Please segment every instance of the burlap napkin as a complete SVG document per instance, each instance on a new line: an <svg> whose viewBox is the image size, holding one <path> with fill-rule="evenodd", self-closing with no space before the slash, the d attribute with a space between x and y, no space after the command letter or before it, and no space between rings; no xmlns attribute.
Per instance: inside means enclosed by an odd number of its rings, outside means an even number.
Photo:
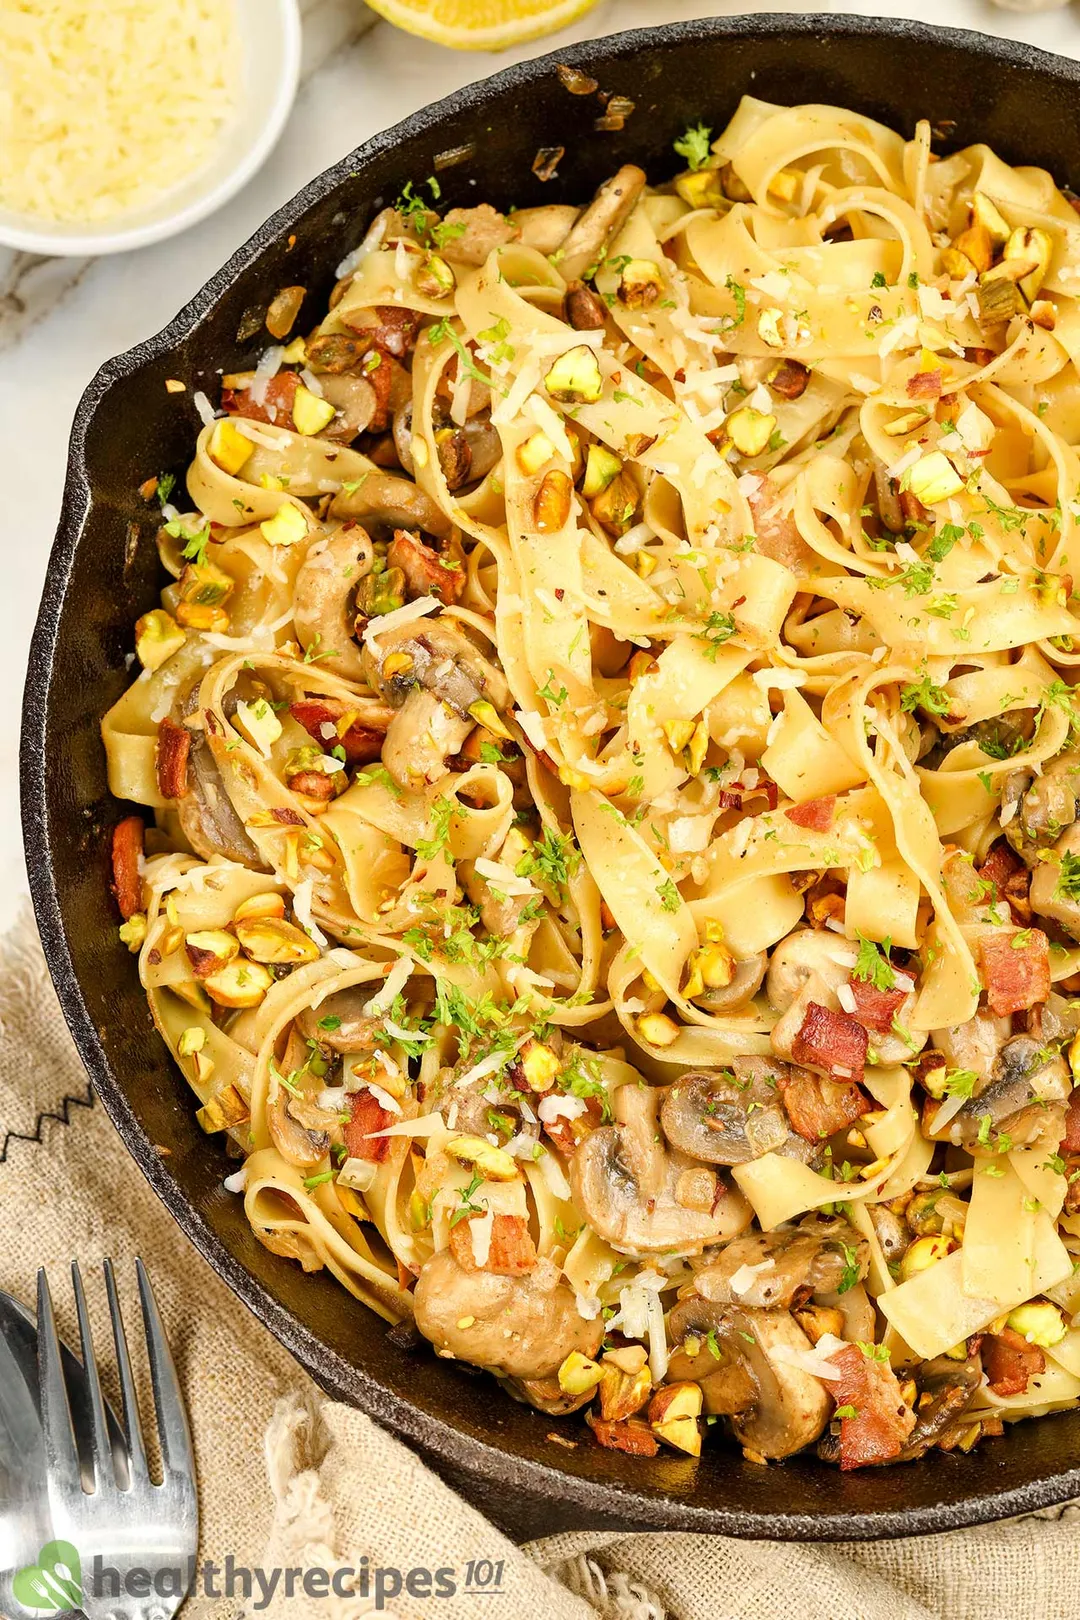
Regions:
<svg viewBox="0 0 1080 1620"><path fill-rule="evenodd" d="M77 1256L88 1279L100 1346L109 1344L95 1262L109 1254L119 1267L130 1323L138 1319L131 1283L134 1256L141 1255L150 1268L185 1386L196 1442L201 1490L202 1556L218 1565L217 1590L222 1591L224 1560L278 1582L269 1598L257 1578L247 1599L237 1575L233 1597L199 1594L184 1608L185 1620L235 1620L264 1613L274 1620L347 1620L376 1611L375 1573L381 1569L381 1613L407 1620L572 1620L789 1620L795 1606L800 1620L978 1620L997 1613L1015 1620L1064 1620L1080 1610L1080 1546L1075 1535L1078 1507L978 1530L907 1541L828 1546L751 1543L689 1535L628 1535L586 1531L540 1539L518 1549L437 1479L408 1449L357 1411L324 1400L282 1349L237 1303L184 1238L144 1182L99 1106L92 1105L27 914L0 949L0 1286L31 1303L38 1265L50 1268L61 1330L75 1341L66 1266ZM337 1583L347 1595L307 1595L297 1573L287 1596L284 1571L343 1571L368 1571L367 1595ZM504 1564L497 1590L490 1580L482 1601L462 1590L468 1564L479 1559Z"/></svg>

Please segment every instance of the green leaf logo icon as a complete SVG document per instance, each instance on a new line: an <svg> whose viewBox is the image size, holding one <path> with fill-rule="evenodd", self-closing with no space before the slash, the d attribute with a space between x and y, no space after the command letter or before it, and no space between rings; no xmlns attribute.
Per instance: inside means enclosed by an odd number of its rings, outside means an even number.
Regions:
<svg viewBox="0 0 1080 1620"><path fill-rule="evenodd" d="M66 1541L49 1541L41 1550L37 1563L18 1570L11 1587L15 1598L30 1614L43 1615L65 1612L79 1607L82 1595L81 1578L81 1560L75 1547Z"/></svg>

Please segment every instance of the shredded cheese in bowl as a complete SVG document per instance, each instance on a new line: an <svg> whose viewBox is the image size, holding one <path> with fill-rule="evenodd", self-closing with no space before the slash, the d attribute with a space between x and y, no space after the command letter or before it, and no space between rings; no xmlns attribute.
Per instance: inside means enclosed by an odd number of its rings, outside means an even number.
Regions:
<svg viewBox="0 0 1080 1620"><path fill-rule="evenodd" d="M233 0L157 0L149 7L141 0L6 0L0 7L0 206L45 220L93 222L111 219L149 204L200 170L210 158L219 134L235 111L239 53Z"/></svg>

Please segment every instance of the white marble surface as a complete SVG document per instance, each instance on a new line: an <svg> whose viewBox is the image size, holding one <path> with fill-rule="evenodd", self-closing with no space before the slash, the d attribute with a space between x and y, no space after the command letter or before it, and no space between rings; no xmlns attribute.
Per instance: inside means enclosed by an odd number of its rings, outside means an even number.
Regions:
<svg viewBox="0 0 1080 1620"><path fill-rule="evenodd" d="M797 0L774 6L696 4L691 0L602 0L586 18L559 34L503 55L457 53L430 46L373 19L360 0L304 0L306 78L285 135L266 167L236 201L183 237L130 255L97 261L33 260L0 252L0 453L2 457L4 586L0 594L0 688L12 694L0 720L0 928L10 923L26 886L18 814L18 702L41 585L61 498L69 422L82 390L100 363L160 328L264 217L314 175L372 134L467 82L483 77L510 61L619 29L739 10L820 11ZM984 0L939 0L934 6L910 0L877 0L877 15L923 16L926 20L1015 37L1080 58L1080 9L1026 16L997 9ZM860 13L864 6L833 0L830 11Z"/></svg>

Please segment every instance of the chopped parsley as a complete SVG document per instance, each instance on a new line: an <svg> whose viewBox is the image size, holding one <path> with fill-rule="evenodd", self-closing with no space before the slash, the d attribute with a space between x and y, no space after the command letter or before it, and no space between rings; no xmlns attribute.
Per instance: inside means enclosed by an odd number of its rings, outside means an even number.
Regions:
<svg viewBox="0 0 1080 1620"><path fill-rule="evenodd" d="M928 676L924 676L919 683L907 683L900 686L901 711L908 714L919 707L932 716L943 716L949 713L949 699L943 688L934 684Z"/></svg>
<svg viewBox="0 0 1080 1620"><path fill-rule="evenodd" d="M662 909L667 912L673 912L678 911L681 904L681 895L672 879L668 878L656 886L656 892L661 901Z"/></svg>
<svg viewBox="0 0 1080 1620"><path fill-rule="evenodd" d="M458 808L456 802L441 795L434 800L431 809L432 837L418 840L416 847L417 854L422 860L430 861L446 848L449 840L450 823Z"/></svg>
<svg viewBox="0 0 1080 1620"><path fill-rule="evenodd" d="M858 1283L860 1276L859 1258L857 1249L847 1244L841 1244L845 1263L836 1292L842 1295Z"/></svg>
<svg viewBox="0 0 1080 1620"><path fill-rule="evenodd" d="M702 632L695 638L706 643L704 655L710 662L715 662L719 648L736 634L736 625L732 613L715 611L709 614Z"/></svg>
<svg viewBox="0 0 1080 1620"><path fill-rule="evenodd" d="M673 142L673 148L676 154L684 158L691 170L699 170L707 163L710 153L711 128L700 123L688 127L684 134Z"/></svg>
<svg viewBox="0 0 1080 1620"><path fill-rule="evenodd" d="M943 1084L943 1091L950 1096L956 1097L969 1098L973 1096L978 1077L974 1071L959 1069L947 1074Z"/></svg>
<svg viewBox="0 0 1080 1620"><path fill-rule="evenodd" d="M895 987L895 973L887 955L891 947L891 940L886 938L882 947L858 933L859 947L857 960L852 970L852 976L871 985L877 991L888 991Z"/></svg>
<svg viewBox="0 0 1080 1620"><path fill-rule="evenodd" d="M1080 857L1066 850L1062 855L1057 882L1054 891L1055 896L1073 900L1080 899Z"/></svg>
<svg viewBox="0 0 1080 1620"><path fill-rule="evenodd" d="M580 865L581 855L572 835L565 835L546 827L540 839L534 842L530 851L520 859L515 868L515 875L526 878L537 876L541 882L561 892L565 890L571 877L575 875Z"/></svg>

